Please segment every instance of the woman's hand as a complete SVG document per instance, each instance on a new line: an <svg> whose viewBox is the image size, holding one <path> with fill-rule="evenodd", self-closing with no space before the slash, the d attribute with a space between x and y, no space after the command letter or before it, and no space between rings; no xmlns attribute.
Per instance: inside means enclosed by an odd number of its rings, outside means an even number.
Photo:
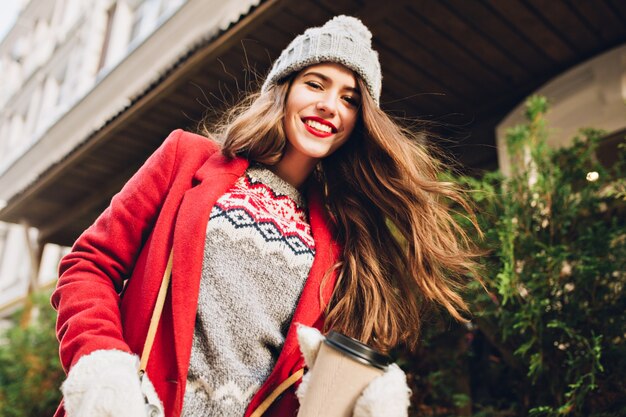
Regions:
<svg viewBox="0 0 626 417"><path fill-rule="evenodd" d="M70 371L66 380L61 387L64 397L64 406L68 417L155 417L164 415L163 407L153 386L145 373L140 381L138 374L139 358L135 355L116 350L99 350L80 358ZM150 415L146 399L152 406Z"/></svg>
<svg viewBox="0 0 626 417"><path fill-rule="evenodd" d="M384 374L374 379L364 390L356 402L352 417L408 417L408 408L410 404L410 390L407 386L405 374L397 364L390 364ZM309 371L303 377L301 383L296 392L297 396L301 403L306 393L313 370L315 361L320 347L325 338L317 329L304 326L299 326L297 330L299 345Z"/></svg>
<svg viewBox="0 0 626 417"><path fill-rule="evenodd" d="M404 417L408 416L408 410L410 403L410 390L407 385L405 374L396 363L389 365L384 374L374 379L365 389L357 401L353 413L353 417Z"/></svg>

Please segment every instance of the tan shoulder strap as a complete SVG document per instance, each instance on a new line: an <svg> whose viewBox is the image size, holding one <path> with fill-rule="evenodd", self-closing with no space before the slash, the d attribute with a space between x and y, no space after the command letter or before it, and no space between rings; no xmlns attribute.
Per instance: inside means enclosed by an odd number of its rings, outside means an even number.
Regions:
<svg viewBox="0 0 626 417"><path fill-rule="evenodd" d="M304 368L301 368L280 384L251 414L250 417L258 417L262 416L276 399L285 391L290 387L303 376L304 372Z"/></svg>
<svg viewBox="0 0 626 417"><path fill-rule="evenodd" d="M145 372L152 347L162 312L171 276L171 272L173 263L173 248L170 253L167 265L162 279L161 284L157 298L156 304L153 311L148 331L141 357L139 371L140 375Z"/></svg>
<svg viewBox="0 0 626 417"><path fill-rule="evenodd" d="M140 362L139 373L141 375L145 373L148 361L162 312L168 288L171 278L171 273L173 262L173 248L170 253L167 265L163 276L156 303L151 319L146 339L142 353ZM259 417L264 413L279 396L303 376L304 369L300 369L285 380L256 408L250 417Z"/></svg>

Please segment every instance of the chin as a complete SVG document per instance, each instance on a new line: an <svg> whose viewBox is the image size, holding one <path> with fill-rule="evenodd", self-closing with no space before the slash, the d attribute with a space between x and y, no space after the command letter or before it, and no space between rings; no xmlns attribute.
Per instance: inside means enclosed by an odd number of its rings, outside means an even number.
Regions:
<svg viewBox="0 0 626 417"><path fill-rule="evenodd" d="M323 149L309 149L305 150L304 154L310 158L318 159L322 159L330 155L331 154L331 150L327 148Z"/></svg>

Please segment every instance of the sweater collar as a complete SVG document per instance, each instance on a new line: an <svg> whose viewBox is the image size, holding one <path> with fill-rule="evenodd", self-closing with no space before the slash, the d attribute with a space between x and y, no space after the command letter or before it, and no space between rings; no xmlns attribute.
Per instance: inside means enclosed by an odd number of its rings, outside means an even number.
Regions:
<svg viewBox="0 0 626 417"><path fill-rule="evenodd" d="M264 165L256 163L252 163L246 171L246 174L254 184L260 182L271 189L275 195L286 196L292 199L296 203L299 208L306 208L306 201L300 191L292 185L270 170L270 168Z"/></svg>

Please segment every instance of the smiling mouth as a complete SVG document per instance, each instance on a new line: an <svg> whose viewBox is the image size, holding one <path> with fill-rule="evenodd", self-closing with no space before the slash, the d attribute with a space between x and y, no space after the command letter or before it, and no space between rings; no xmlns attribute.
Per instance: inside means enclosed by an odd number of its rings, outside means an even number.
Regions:
<svg viewBox="0 0 626 417"><path fill-rule="evenodd" d="M317 136L322 137L327 137L338 131L335 127L330 124L324 123L321 122L312 118L306 118L301 120L308 131Z"/></svg>
<svg viewBox="0 0 626 417"><path fill-rule="evenodd" d="M332 128L329 126L310 119L304 121L304 122L307 126L311 127L316 130L327 133L332 133Z"/></svg>

